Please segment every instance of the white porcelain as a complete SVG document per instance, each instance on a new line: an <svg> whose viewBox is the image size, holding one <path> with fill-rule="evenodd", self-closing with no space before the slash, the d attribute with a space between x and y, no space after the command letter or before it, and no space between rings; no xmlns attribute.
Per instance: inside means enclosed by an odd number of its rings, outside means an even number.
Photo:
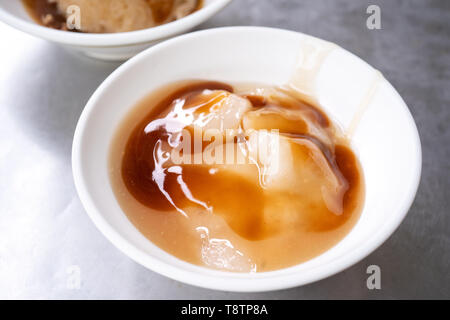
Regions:
<svg viewBox="0 0 450 320"><path fill-rule="evenodd" d="M112 137L122 119L140 98L164 84L177 80L195 78L234 82L253 82L277 85L285 83L290 77L295 66L301 45L306 40L316 42L323 41L300 33L276 29L253 27L232 27L215 29L188 34L166 41L143 52L122 65L103 82L86 105L76 129L73 146L73 172L77 190L86 210L96 225L111 242L132 259L152 270L168 277L200 287L230 291L263 291L287 288L302 285L328 277L354 264L372 252L390 236L405 217L412 203L419 183L421 170L421 146L416 126L407 106L394 88L386 80L382 80L354 135L353 146L361 161L366 181L366 198L362 216L352 231L338 244L323 254L311 260L293 267L271 272L248 274L221 272L189 264L170 255L157 247L138 232L125 216L114 197L108 177L107 158ZM362 92L366 92L375 74L375 70L359 58L341 48L336 48L325 61L316 82L319 100L330 116L346 129L356 111L356 107L362 98Z"/></svg>
<svg viewBox="0 0 450 320"><path fill-rule="evenodd" d="M20 0L0 0L0 20L15 28L35 36L54 42L81 52L89 56L104 60L125 60L135 55L145 49L161 41L191 30L191 29L207 20L226 6L232 0L205 0L203 8L192 14L176 21L156 27L147 29L130 32L103 34L89 34L69 32L56 30L38 25L29 16Z"/></svg>

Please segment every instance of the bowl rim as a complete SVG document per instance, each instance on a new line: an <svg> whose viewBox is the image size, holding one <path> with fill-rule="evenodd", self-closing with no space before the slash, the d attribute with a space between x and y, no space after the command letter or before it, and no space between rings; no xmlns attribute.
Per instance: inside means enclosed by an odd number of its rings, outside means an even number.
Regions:
<svg viewBox="0 0 450 320"><path fill-rule="evenodd" d="M57 30L40 25L32 21L27 21L8 12L0 6L0 21L29 34L51 41L67 45L71 45L85 47L118 47L132 45L142 44L153 41L165 39L191 29L207 20L217 13L229 4L233 0L214 0L214 1L191 14L175 21L158 26L135 31L99 34L100 33L79 33Z"/></svg>
<svg viewBox="0 0 450 320"><path fill-rule="evenodd" d="M415 163L413 182L408 187L407 197L398 210L387 219L383 223L378 230L369 237L364 244L353 248L333 261L333 266L323 265L315 267L314 271L308 270L309 276L305 278L302 274L292 272L284 275L274 275L278 270L253 274L244 274L240 277L228 278L229 272L211 270L204 267L194 266L194 271L186 270L162 261L149 255L136 247L123 237L104 219L94 200L84 187L86 183L83 173L81 143L83 139L87 122L99 99L112 82L128 69L148 59L153 53L178 41L205 35L212 35L218 32L283 32L301 34L303 33L276 28L262 27L235 26L209 29L182 35L171 39L145 50L123 64L106 78L93 94L87 103L81 115L75 131L72 149L72 167L75 186L85 210L101 233L121 251L133 260L151 270L172 279L202 288L236 292L261 292L291 288L307 284L324 279L338 273L362 260L387 240L398 227L408 212L415 198L420 182L422 166L422 152L419 134L416 125L407 105L392 85L386 81L392 88L399 99L399 105L403 110L414 133L412 137L416 152L414 159L410 160ZM359 58L352 53L344 49L347 53ZM223 275L220 279L217 275Z"/></svg>

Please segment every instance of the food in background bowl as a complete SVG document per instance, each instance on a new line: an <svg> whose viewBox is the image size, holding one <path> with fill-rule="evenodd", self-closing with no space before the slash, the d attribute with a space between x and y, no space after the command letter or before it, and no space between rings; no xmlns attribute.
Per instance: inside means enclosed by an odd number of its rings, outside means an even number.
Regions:
<svg viewBox="0 0 450 320"><path fill-rule="evenodd" d="M43 27L40 23L36 23L27 11L22 1L0 0L0 21L29 34L61 45L69 49L73 49L91 57L106 60L125 60L135 55L145 49L161 41L189 31L200 24L206 21L223 9L232 0L202 0L199 9L192 13L180 19L153 27L144 29L127 32L103 33L73 32L62 32L58 29L47 27ZM79 25L76 16L76 8L72 8L73 15L70 16L67 27L77 31L78 26L82 27L82 21ZM107 1L100 0L94 2L103 3ZM81 16L78 20L82 20L83 12L80 12Z"/></svg>
<svg viewBox="0 0 450 320"><path fill-rule="evenodd" d="M321 254L341 240L357 222L361 212L364 195L364 185L362 171L346 137L321 109L304 100L294 91L284 88L203 81L187 81L166 86L144 99L133 109L122 123L113 140L110 157L110 176L114 192L123 210L135 226L150 240L164 250L190 263L227 271L248 272L277 270L303 262Z"/></svg>
<svg viewBox="0 0 450 320"><path fill-rule="evenodd" d="M22 0L28 11L35 21L45 26L61 30L68 30L66 21L72 11L68 10L72 6L78 6L80 15L80 29L71 29L71 31L78 31L90 33L111 33L132 31L149 28L180 19L194 12L202 7L202 0L104 0L100 1L94 0Z"/></svg>

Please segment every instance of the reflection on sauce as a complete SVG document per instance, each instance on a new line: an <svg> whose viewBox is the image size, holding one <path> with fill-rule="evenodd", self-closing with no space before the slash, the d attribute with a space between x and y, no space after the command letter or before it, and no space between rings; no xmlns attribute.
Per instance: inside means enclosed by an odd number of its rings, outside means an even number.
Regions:
<svg viewBox="0 0 450 320"><path fill-rule="evenodd" d="M346 235L357 221L362 207L364 190L361 170L358 161L340 132L320 109L278 89L242 85L233 87L225 83L190 81L166 86L142 101L128 116L121 126L113 141L110 159L110 170L112 186L121 207L138 229L156 245L179 258L195 264L238 272L267 271L291 266L319 255L334 245ZM195 133L198 128L223 130L231 128L239 132L278 129L279 135L273 137L277 143L277 171L264 175L266 163L252 157L253 143L252 135L233 139L231 144L234 150L242 150L248 162L240 164L196 164L190 163L174 164L170 152L182 143L184 137L180 133L183 128ZM192 160L196 157L194 145L190 153L184 151ZM200 151L205 151L210 143L201 141ZM218 145L226 152L230 142Z"/></svg>

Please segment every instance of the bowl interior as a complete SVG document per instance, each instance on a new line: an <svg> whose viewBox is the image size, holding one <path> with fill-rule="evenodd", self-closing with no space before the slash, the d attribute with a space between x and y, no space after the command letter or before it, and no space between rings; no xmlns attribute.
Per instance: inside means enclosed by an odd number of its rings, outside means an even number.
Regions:
<svg viewBox="0 0 450 320"><path fill-rule="evenodd" d="M413 120L404 102L392 86L382 77L354 134L352 145L362 164L366 185L365 205L360 220L351 232L338 244L320 256L296 266L271 272L252 274L237 274L211 270L186 263L164 252L142 236L128 220L116 201L109 183L107 160L111 139L119 123L136 102L151 91L164 84L183 79L208 79L229 82L247 82L283 85L291 76L304 41L320 42L321 40L294 32L265 28L234 27L209 30L186 35L165 42L146 51L124 64L109 77L95 93L84 110L76 131L73 149L73 164L75 180L80 197L88 213L103 233L119 248L135 260L153 270L172 278L198 286L231 291L260 291L285 288L308 283L331 275L362 259L384 241L397 227L407 212L413 200L420 176L421 152L418 134ZM374 69L357 57L338 47L325 60L316 82L317 93L320 104L335 121L345 129L349 127L377 73Z"/></svg>

